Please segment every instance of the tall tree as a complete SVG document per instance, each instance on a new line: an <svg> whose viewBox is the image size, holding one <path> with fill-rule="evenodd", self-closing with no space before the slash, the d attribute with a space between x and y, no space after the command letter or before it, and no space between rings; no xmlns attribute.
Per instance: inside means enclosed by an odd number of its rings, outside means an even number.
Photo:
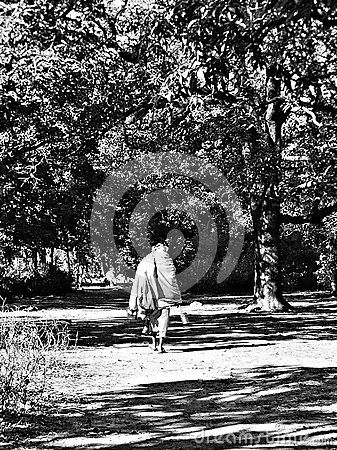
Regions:
<svg viewBox="0 0 337 450"><path fill-rule="evenodd" d="M88 225L93 194L104 178L101 168L94 165L99 154L98 141L111 123L123 114L125 104L119 81L125 78L124 64L118 55L102 52L102 33L94 22L100 14L98 2L92 2L88 10L84 2L13 1L0 4L1 29L0 34L1 57L0 66L1 100L0 109L1 213L2 246L26 246L34 250L47 247L71 248L81 246L87 247L89 238Z"/></svg>
<svg viewBox="0 0 337 450"><path fill-rule="evenodd" d="M166 50L174 42L184 56L185 67L174 75L170 74L170 81L174 80L181 90L175 90L175 97L186 98L198 97L202 101L219 105L225 111L234 111L240 126L242 153L246 163L250 209L253 223L255 246L255 298L258 306L265 310L282 310L290 307L282 295L279 255L281 222L318 221L328 214L336 210L337 206L330 198L313 200L309 210L299 215L281 214L280 182L283 175L283 158L287 148L285 144L285 126L295 115L304 121L306 128L316 126L316 133L320 133L318 126L320 119L330 121L336 110L335 96L323 97L322 92L327 83L332 90L336 74L335 50L337 17L335 2L327 0L322 2L306 1L222 1L214 0L206 3L195 0L171 2L166 17L157 29L159 42Z"/></svg>
<svg viewBox="0 0 337 450"><path fill-rule="evenodd" d="M1 3L2 32L1 43L4 57L1 62L2 101L0 111L2 117L1 152L5 199L9 211L6 224L7 230L17 226L10 203L18 209L26 205L29 191L34 193L34 203L30 205L36 217L46 216L53 234L60 233L60 224L67 229L63 236L77 236L79 231L68 219L58 220L64 208L56 212L50 205L55 181L58 203L66 191L67 203L74 206L78 198L87 201L98 182L94 170L108 172L110 167L131 155L173 147L216 161L240 192L251 212L255 244L255 298L262 310L289 308L282 295L279 260L280 223L316 223L335 210L333 158L331 168L315 163L321 158L325 162L325 151L319 151L324 141L328 153L335 145L329 141L334 131L336 64L336 14L334 1L250 0L212 0L205 3L195 0L165 2L76 0L30 2L26 1ZM294 191L304 186L305 208L294 203L288 188L295 177L286 176L284 161L297 149L304 148L309 137L311 148L310 158L316 165L316 172L329 179L329 189L308 189L299 176ZM28 194L16 196L15 191L18 187ZM94 182L85 190L86 179ZM113 143L114 151L106 150Z"/></svg>

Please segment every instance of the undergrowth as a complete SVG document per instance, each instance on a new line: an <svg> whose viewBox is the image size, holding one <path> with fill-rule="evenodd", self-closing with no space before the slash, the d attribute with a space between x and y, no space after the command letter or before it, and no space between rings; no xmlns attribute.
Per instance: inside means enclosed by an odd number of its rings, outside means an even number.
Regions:
<svg viewBox="0 0 337 450"><path fill-rule="evenodd" d="M61 363L59 357L60 353L68 348L70 339L69 329L67 323L52 320L38 320L24 315L20 317L1 311L0 316L0 412L2 416L9 414L19 415L32 409L39 408L46 390L48 379L52 373L58 370Z"/></svg>

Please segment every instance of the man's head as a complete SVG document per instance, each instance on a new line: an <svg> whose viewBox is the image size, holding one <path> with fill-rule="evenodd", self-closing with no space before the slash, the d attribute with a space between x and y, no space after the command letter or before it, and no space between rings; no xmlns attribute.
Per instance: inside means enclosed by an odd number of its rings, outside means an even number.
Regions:
<svg viewBox="0 0 337 450"><path fill-rule="evenodd" d="M161 249L165 251L168 251L169 245L167 240L166 237L160 236L156 236L151 239L150 243L152 247L152 249Z"/></svg>

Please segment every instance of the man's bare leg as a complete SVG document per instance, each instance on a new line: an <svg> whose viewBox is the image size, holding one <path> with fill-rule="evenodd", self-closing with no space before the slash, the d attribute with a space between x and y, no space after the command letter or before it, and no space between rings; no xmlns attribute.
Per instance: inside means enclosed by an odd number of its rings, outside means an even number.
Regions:
<svg viewBox="0 0 337 450"><path fill-rule="evenodd" d="M156 334L153 333L151 337L152 339L152 349L155 351L159 350L158 349L157 345L157 341Z"/></svg>
<svg viewBox="0 0 337 450"><path fill-rule="evenodd" d="M158 333L159 337L158 350L161 353L166 353L166 351L163 345L166 336L167 328L168 330L169 321L170 311L168 307L164 307L166 308L162 308L160 317L158 319L158 326L159 330Z"/></svg>
<svg viewBox="0 0 337 450"><path fill-rule="evenodd" d="M161 337L159 339L158 347L158 351L161 353L166 353L166 351L164 347L163 346L164 339L165 338Z"/></svg>

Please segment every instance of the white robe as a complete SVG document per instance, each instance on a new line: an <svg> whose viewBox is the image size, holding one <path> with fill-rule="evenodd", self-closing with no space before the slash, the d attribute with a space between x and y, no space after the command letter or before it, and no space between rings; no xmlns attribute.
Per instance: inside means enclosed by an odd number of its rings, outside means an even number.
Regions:
<svg viewBox="0 0 337 450"><path fill-rule="evenodd" d="M151 309L155 309L165 304L169 305L173 305L181 302L181 295L176 277L176 273L172 258L169 255L163 248L155 249L145 257L138 265L130 296L129 307L132 310L137 310L140 312ZM160 304L158 306L158 300Z"/></svg>

